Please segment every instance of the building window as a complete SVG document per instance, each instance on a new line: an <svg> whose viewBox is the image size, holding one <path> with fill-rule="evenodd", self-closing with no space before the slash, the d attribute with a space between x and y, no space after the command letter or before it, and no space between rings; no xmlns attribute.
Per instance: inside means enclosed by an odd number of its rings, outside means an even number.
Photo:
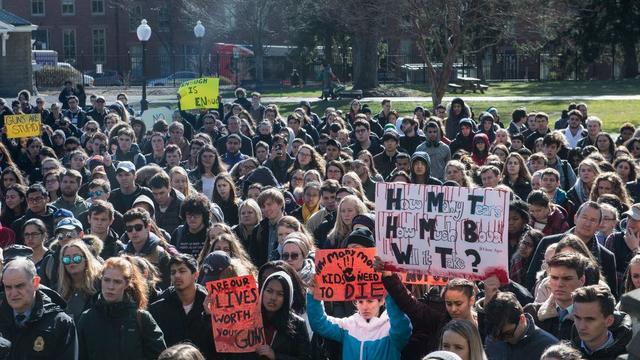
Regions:
<svg viewBox="0 0 640 360"><path fill-rule="evenodd" d="M104 0L92 0L91 3L92 14L95 15L102 15L105 13L104 6Z"/></svg>
<svg viewBox="0 0 640 360"><path fill-rule="evenodd" d="M75 15L75 0L63 0L61 1L62 7L62 15Z"/></svg>
<svg viewBox="0 0 640 360"><path fill-rule="evenodd" d="M106 61L106 38L105 29L92 29L92 39L93 61L96 64L104 64Z"/></svg>
<svg viewBox="0 0 640 360"><path fill-rule="evenodd" d="M137 5L132 7L131 8L129 12L129 30L132 32L136 32L137 27L139 26L142 19L142 13L141 6Z"/></svg>
<svg viewBox="0 0 640 360"><path fill-rule="evenodd" d="M31 0L31 15L34 16L44 16L45 14L44 0Z"/></svg>
<svg viewBox="0 0 640 360"><path fill-rule="evenodd" d="M75 29L64 29L62 33L63 33L63 57L64 61L69 63L74 64L76 60L76 33Z"/></svg>
<svg viewBox="0 0 640 360"><path fill-rule="evenodd" d="M35 45L35 49L40 50L45 50L49 49L49 34L48 30L40 28L39 29L32 31L32 39L35 40L34 47Z"/></svg>
<svg viewBox="0 0 640 360"><path fill-rule="evenodd" d="M142 46L138 44L131 46L129 50L130 59L131 63L131 77L135 79L140 79L142 76Z"/></svg>
<svg viewBox="0 0 640 360"><path fill-rule="evenodd" d="M170 27L171 15L169 11L169 8L165 6L166 7L161 7L159 10L159 15L158 19L159 23L159 31L166 32L170 31Z"/></svg>

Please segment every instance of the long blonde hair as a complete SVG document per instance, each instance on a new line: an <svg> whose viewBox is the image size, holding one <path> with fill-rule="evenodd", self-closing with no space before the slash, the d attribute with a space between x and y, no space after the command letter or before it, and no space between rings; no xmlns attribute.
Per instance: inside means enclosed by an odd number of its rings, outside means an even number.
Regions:
<svg viewBox="0 0 640 360"><path fill-rule="evenodd" d="M66 270L62 261L59 262L58 277L58 291L65 300L69 300L75 291L79 290L85 294L90 296L97 293L96 285L96 280L100 278L101 274L101 265L93 255L86 244L79 240L74 240L62 247L60 254L61 259L66 249L74 247L80 250L85 261L85 272L84 277L79 289L75 289L71 277Z"/></svg>
<svg viewBox="0 0 640 360"><path fill-rule="evenodd" d="M187 184L187 188L185 192L182 192L186 199L190 194L194 194L197 192L193 186L185 169L180 166L175 166L169 171L170 181L173 188L173 176L177 175L181 175L185 177L186 179Z"/></svg>
<svg viewBox="0 0 640 360"><path fill-rule="evenodd" d="M352 231L353 225L344 223L341 216L341 211L344 206L349 205L354 205L356 209L357 213L356 215L364 214L368 212L366 205L357 197L354 195L348 195L342 199L338 207L335 225L328 235L327 238L331 247L338 247L350 233Z"/></svg>

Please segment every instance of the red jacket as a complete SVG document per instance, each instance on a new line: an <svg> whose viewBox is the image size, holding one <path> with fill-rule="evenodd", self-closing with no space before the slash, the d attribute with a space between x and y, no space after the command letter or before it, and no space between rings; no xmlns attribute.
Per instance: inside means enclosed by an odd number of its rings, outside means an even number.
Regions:
<svg viewBox="0 0 640 360"><path fill-rule="evenodd" d="M552 210L547 219L547 225L541 230L545 236L557 234L566 232L570 227L567 221L567 215L566 210L558 206L554 205ZM531 224L532 226L534 221L532 217L532 222Z"/></svg>

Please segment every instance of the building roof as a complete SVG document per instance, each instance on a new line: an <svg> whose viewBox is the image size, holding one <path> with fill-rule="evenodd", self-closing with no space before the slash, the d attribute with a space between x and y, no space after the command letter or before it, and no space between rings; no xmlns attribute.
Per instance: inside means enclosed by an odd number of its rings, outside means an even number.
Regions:
<svg viewBox="0 0 640 360"><path fill-rule="evenodd" d="M29 21L3 9L0 9L0 22L18 27L19 26L28 26L32 25Z"/></svg>

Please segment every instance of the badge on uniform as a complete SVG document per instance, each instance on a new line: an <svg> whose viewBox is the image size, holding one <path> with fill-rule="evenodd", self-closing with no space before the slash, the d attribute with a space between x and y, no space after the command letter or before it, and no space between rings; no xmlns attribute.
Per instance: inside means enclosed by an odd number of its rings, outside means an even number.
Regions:
<svg viewBox="0 0 640 360"><path fill-rule="evenodd" d="M40 352L44 350L45 343L43 338L40 336L39 336L34 340L33 350L37 352Z"/></svg>

